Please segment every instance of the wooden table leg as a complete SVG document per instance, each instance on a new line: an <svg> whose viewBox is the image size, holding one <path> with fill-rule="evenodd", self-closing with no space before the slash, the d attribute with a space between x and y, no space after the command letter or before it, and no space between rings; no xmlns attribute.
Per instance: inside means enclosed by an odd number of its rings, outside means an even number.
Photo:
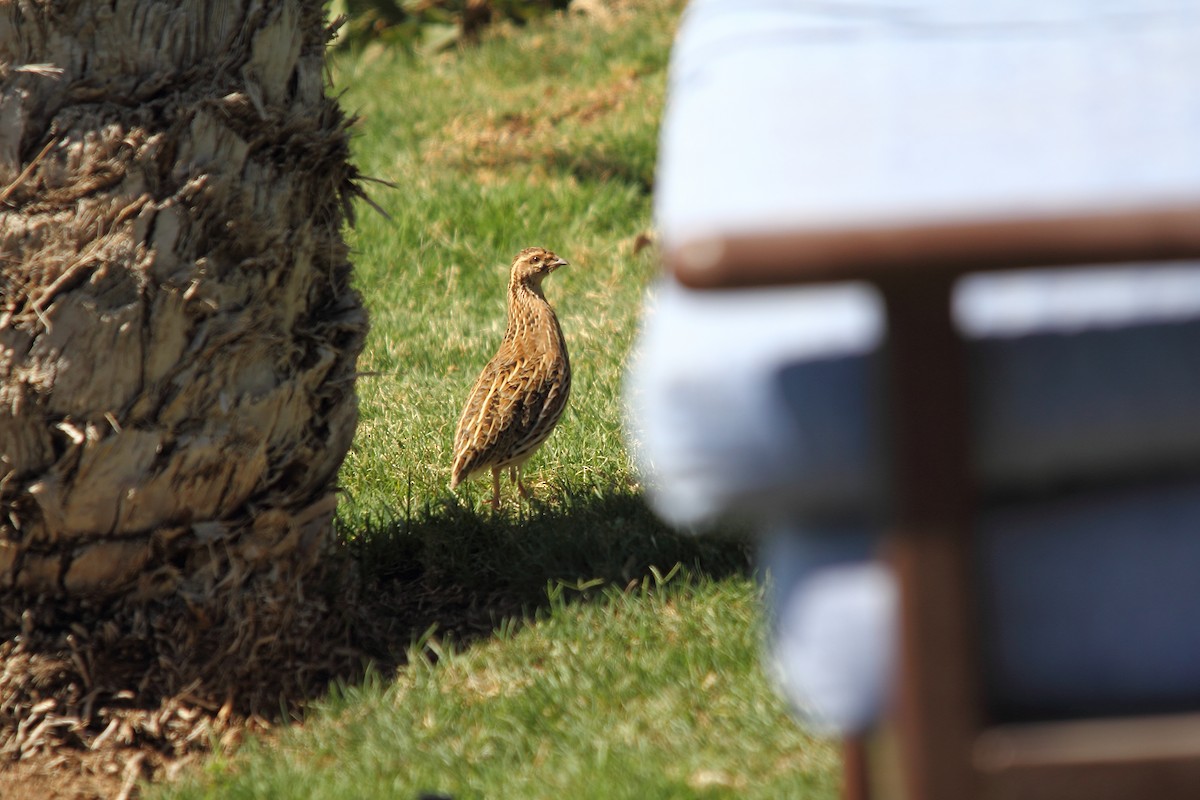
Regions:
<svg viewBox="0 0 1200 800"><path fill-rule="evenodd" d="M870 800L868 759L866 742L862 736L846 737L843 743L843 783L841 795L842 800Z"/></svg>
<svg viewBox="0 0 1200 800"><path fill-rule="evenodd" d="M972 619L970 527L974 502L969 447L969 414L965 348L951 317L952 280L935 278L882 285L888 316L888 407L895 528L890 532L886 548L900 585L900 650L893 716L907 800L968 800L976 795L970 749L983 721Z"/></svg>

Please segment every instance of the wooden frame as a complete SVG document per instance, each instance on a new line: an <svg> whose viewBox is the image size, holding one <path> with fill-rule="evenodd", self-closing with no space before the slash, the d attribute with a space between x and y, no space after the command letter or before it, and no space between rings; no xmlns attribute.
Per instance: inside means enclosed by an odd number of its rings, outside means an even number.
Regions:
<svg viewBox="0 0 1200 800"><path fill-rule="evenodd" d="M896 733L901 777L897 795L912 800L1146 800L1192 800L1200 795L1200 714L997 726L987 720L973 629L973 599L969 552L975 490L971 471L964 347L951 318L951 293L956 278L968 272L1026 267L1200 258L1200 200L1176 205L1066 215L717 237L681 243L665 252L666 265L685 286L708 288L849 280L868 280L880 289L888 318L887 361L891 395L889 418L894 515L886 546L901 587L901 622L898 684L887 726ZM846 744L844 797L859 800L872 794L867 774L868 748L858 740Z"/></svg>
<svg viewBox="0 0 1200 800"><path fill-rule="evenodd" d="M1200 253L1200 197L1188 202L1128 209L1114 208L1083 213L936 222L867 224L852 227L753 232L700 238L669 244L664 256L667 267L684 285L705 288L857 280L877 282L898 274L901 284L917 276L953 278L966 273L1037 266L1098 264L1194 258Z"/></svg>

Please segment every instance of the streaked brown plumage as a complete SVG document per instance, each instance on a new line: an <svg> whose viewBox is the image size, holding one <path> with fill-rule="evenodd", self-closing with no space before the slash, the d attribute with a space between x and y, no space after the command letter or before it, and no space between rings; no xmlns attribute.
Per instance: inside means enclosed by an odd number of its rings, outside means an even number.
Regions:
<svg viewBox="0 0 1200 800"><path fill-rule="evenodd" d="M522 496L530 496L520 477L521 466L548 437L561 416L569 396L571 372L565 341L554 311L544 297L541 284L545 277L568 262L542 247L531 247L519 252L512 265L508 290L508 325L496 355L487 363L472 389L456 428L451 483L452 489L476 474L490 468L493 488L492 508L500 507L499 472L507 467Z"/></svg>

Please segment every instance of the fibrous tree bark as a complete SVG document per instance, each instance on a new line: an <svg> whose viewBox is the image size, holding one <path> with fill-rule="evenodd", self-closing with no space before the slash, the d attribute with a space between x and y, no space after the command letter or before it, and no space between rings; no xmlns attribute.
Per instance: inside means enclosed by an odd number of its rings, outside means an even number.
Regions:
<svg viewBox="0 0 1200 800"><path fill-rule="evenodd" d="M152 736L191 724L165 706L171 698L188 697L205 707L279 708L279 693L306 692L327 666L321 659L337 645L321 586L329 580L336 474L356 427L355 364L366 330L365 311L353 287L342 227L358 189L348 157L348 122L326 90L324 58L329 32L320 0L199 0L185 4L157 0L19 0L0 4L0 663L0 750L21 756L53 741ZM144 713L119 713L105 700L115 697Z"/></svg>

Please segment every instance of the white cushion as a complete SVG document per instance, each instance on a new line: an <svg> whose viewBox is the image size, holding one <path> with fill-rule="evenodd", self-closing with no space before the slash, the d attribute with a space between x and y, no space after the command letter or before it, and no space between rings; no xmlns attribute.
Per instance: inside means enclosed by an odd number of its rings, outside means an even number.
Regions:
<svg viewBox="0 0 1200 800"><path fill-rule="evenodd" d="M975 4L952 0L885 0L871 4L777 0L692 0L673 51L655 194L656 219L666 248L713 236L946 222L1200 203L1200 4L1190 0L1012 0ZM960 283L954 300L956 321L969 344L975 467L986 490L1018 494L1061 482L1091 487L1076 497L988 507L981 516L991 690L999 701L1039 714L1125 704L1136 710L1193 693L1200 652L1192 625L1198 601L1193 523L1200 508L1200 483L1115 486L1114 481L1200 466L1200 265L970 276ZM828 729L846 730L868 725L880 707L889 671L896 596L888 573L868 560L884 464L878 355L886 334L879 300L859 285L695 293L667 281L652 289L627 383L631 444L656 509L678 525L698 525L726 512L753 513L781 532L765 555L775 574L773 644L784 685L798 705Z"/></svg>
<svg viewBox="0 0 1200 800"><path fill-rule="evenodd" d="M1119 209L1132 205L1200 201L1200 4L1190 0L1011 0L983 3L942 0L864 4L792 2L784 0L693 0L684 16L673 51L656 186L656 213L666 246L719 233L949 220L1043 212Z"/></svg>
<svg viewBox="0 0 1200 800"><path fill-rule="evenodd" d="M878 501L885 464L880 404L886 403L876 357L883 338L884 318L878 298L864 285L713 292L689 291L668 280L651 290L627 383L631 448L645 476L651 501L666 518L683 525L698 524L726 511L833 516L862 514ZM959 283L955 296L956 317L969 346L976 467L987 490L1019 491L1057 482L1092 480L1200 463L1200 265L1186 265L981 274Z"/></svg>
<svg viewBox="0 0 1200 800"><path fill-rule="evenodd" d="M1152 713L1200 708L1200 641L1194 624L1200 603L1200 582L1194 578L1200 558L1200 481L1195 480L1095 489L1044 501L1012 503L988 509L980 517L980 639L991 711L999 720ZM774 527L764 539L761 556L769 575L767 596L770 612L769 663L782 689L809 725L820 732L845 734L869 728L885 705L894 663L898 599L892 572L871 557L878 532L861 525L811 525L795 522Z"/></svg>

